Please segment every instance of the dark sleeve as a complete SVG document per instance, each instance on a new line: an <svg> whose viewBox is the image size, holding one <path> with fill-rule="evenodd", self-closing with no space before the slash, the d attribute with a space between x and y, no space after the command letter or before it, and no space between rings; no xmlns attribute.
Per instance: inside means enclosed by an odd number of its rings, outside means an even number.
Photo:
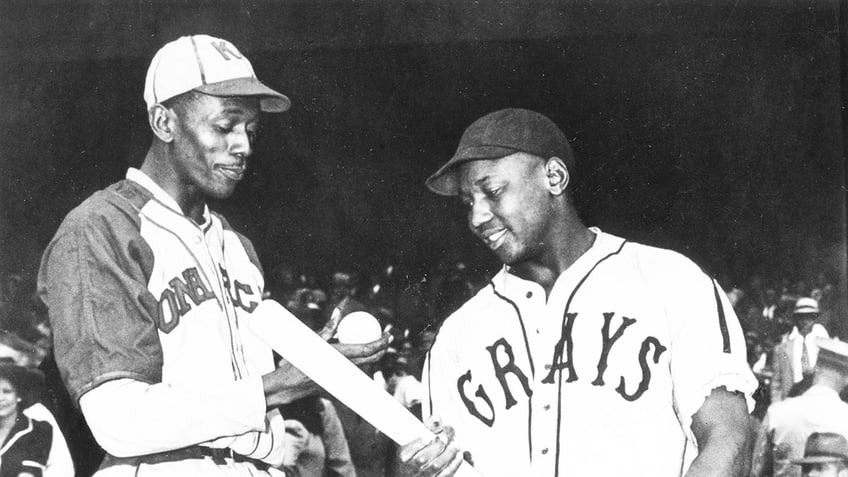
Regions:
<svg viewBox="0 0 848 477"><path fill-rule="evenodd" d="M332 403L328 400L322 399L324 405L323 418L323 424L324 430L322 438L325 448L325 477L355 477L356 473L352 462L346 437L338 415Z"/></svg>
<svg viewBox="0 0 848 477"><path fill-rule="evenodd" d="M49 423L40 421L30 420L33 426L33 430L22 438L18 444L20 451L11 453L18 456L18 468L12 472L12 476L20 473L27 472L32 474L36 477L41 477L48 461L52 442L53 434L52 427Z"/></svg>
<svg viewBox="0 0 848 477"><path fill-rule="evenodd" d="M156 325L158 310L157 300L147 289L147 278L152 268L153 254L138 232L137 217L106 203L70 214L44 253L39 274L39 293L48 307L50 323L54 334L54 353L64 381L75 403L87 391L106 381L122 378L129 378L151 383L161 382L162 352Z"/></svg>

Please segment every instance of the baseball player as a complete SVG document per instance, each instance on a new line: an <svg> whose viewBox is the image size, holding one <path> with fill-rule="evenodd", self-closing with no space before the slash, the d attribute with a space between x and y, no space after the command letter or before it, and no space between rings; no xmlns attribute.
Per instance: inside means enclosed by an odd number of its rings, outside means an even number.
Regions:
<svg viewBox="0 0 848 477"><path fill-rule="evenodd" d="M674 252L642 245L582 224L570 195L575 157L563 133L545 116L528 110L506 109L484 116L467 128L452 159L427 180L428 188L442 195L458 195L466 209L470 229L505 265L489 284L442 323L424 368L424 415L437 416L455 430L455 444L415 442L400 449L399 457L408 475L451 475L460 448L469 453L474 466L486 477L507 476L735 476L743 474L749 458L747 416L756 382L747 365L744 339L737 319L721 287L687 258Z"/></svg>
<svg viewBox="0 0 848 477"><path fill-rule="evenodd" d="M248 322L261 299L265 282L253 245L206 205L207 199L227 199L245 174L261 112L283 112L291 106L288 98L258 81L248 59L229 41L202 35L179 38L158 50L147 72L144 94L153 141L140 169L129 169L125 179L91 196L67 216L43 255L38 288L49 309L56 358L66 386L77 401L97 441L108 452L97 475L280 475L273 467L282 463L285 426L276 406L313 392L316 386L288 364L275 369L271 350L248 330ZM356 362L376 361L388 345L388 337L363 345L337 345L338 350Z"/></svg>

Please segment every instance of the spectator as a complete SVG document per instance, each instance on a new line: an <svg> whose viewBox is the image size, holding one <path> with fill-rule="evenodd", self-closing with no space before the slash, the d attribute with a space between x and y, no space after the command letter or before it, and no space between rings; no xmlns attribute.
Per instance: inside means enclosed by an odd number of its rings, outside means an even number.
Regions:
<svg viewBox="0 0 848 477"><path fill-rule="evenodd" d="M348 440L350 455L358 477L385 477L393 475L394 457L395 444L385 435L341 402L334 400L334 404L346 435L351 437ZM390 348L388 352L383 356L379 364L362 366L363 371L374 379L376 385L385 388L388 382L383 371L396 357L397 352Z"/></svg>
<svg viewBox="0 0 848 477"><path fill-rule="evenodd" d="M351 458L346 438L338 415L333 405L329 400L315 396L310 396L282 406L280 410L285 418L286 440L284 458L284 467L287 474L299 477L355 477L356 473Z"/></svg>
<svg viewBox="0 0 848 477"><path fill-rule="evenodd" d="M337 308L341 311L343 316L354 311L365 311L365 306L358 301L355 296L358 292L358 278L352 273L341 271L334 273L331 279L329 302L331 307Z"/></svg>
<svg viewBox="0 0 848 477"><path fill-rule="evenodd" d="M800 465L802 470L802 477L848 477L848 441L845 436L834 433L812 433L808 439L805 448L804 458L792 461L793 465Z"/></svg>
<svg viewBox="0 0 848 477"><path fill-rule="evenodd" d="M272 268L267 279L265 291L266 295L265 298L269 298L284 304L291 299L291 296L303 282L302 278L298 275L293 267L287 264L278 264Z"/></svg>
<svg viewBox="0 0 848 477"><path fill-rule="evenodd" d="M762 316L765 321L769 322L775 319L775 315L777 308L777 295L776 291L772 288L765 289L764 298L764 302L762 308Z"/></svg>
<svg viewBox="0 0 848 477"><path fill-rule="evenodd" d="M421 400L423 392L421 383L417 378L410 373L409 363L406 357L402 356L398 356L390 365L385 377L386 381L386 390L395 397L395 399L421 419Z"/></svg>
<svg viewBox="0 0 848 477"><path fill-rule="evenodd" d="M774 404L769 408L757 434L753 455L751 477L799 477L801 468L792 465L791 460L801 457L807 437L814 432L837 432L843 435L848 435L848 405L839 399L839 392L848 385L848 344L835 340L819 340L820 351L813 379L813 386L799 397L790 398Z"/></svg>
<svg viewBox="0 0 848 477"><path fill-rule="evenodd" d="M774 373L771 386L771 400L776 402L786 398L794 385L802 381L805 375L810 374L815 367L818 351L816 344L816 338L829 338L829 334L820 324L816 323L819 313L818 303L813 298L805 297L797 300L793 311L794 327L781 343L776 346L773 353L774 367Z"/></svg>
<svg viewBox="0 0 848 477"><path fill-rule="evenodd" d="M40 393L43 378L39 372L7 362L0 363L0 444L0 476L53 477L68 477L73 475L74 470L66 442L47 409L37 404L37 397Z"/></svg>

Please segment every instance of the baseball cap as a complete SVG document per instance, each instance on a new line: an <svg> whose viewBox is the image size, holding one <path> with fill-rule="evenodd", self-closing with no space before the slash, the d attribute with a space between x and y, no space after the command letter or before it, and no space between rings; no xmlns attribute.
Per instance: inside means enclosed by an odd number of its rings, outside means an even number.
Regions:
<svg viewBox="0 0 848 477"><path fill-rule="evenodd" d="M793 314L806 314L819 313L819 307L818 303L814 298L804 297L797 300L794 307Z"/></svg>
<svg viewBox="0 0 848 477"><path fill-rule="evenodd" d="M441 195L452 196L458 194L458 179L456 175L456 166L469 161L498 159L519 152L527 153L547 159L556 156L563 160L573 174L574 157L570 146L563 132L547 117L537 112L518 108L509 108L490 113L478 119L467 128L461 138L458 148L451 159L427 179L426 184L431 191Z"/></svg>
<svg viewBox="0 0 848 477"><path fill-rule="evenodd" d="M803 458L790 461L795 465L828 463L833 462L848 461L848 441L845 436L837 433L829 432L814 432L807 439Z"/></svg>
<svg viewBox="0 0 848 477"><path fill-rule="evenodd" d="M148 110L154 105L192 90L215 96L245 96L258 97L260 101L260 110L267 112L283 112L289 109L291 103L288 97L268 87L258 80L248 59L231 43L225 40L205 35L183 36L163 46L154 56L147 72L144 91L144 97Z"/></svg>

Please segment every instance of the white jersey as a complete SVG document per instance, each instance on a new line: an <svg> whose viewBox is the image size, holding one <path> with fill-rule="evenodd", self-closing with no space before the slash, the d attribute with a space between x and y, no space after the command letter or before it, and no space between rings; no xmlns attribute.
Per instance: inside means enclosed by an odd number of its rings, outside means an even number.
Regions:
<svg viewBox="0 0 848 477"><path fill-rule="evenodd" d="M457 443L470 452L474 465L486 476L634 476L667 477L683 475L698 451L690 427L692 418L712 389L720 387L743 392L752 408L751 395L757 384L747 364L744 339L737 319L722 289L693 263L677 253L630 242L592 228L597 237L592 247L558 278L547 300L541 285L516 277L506 267L484 288L445 321L439 331L424 368L424 385L429 395L424 401L424 415L439 415L445 424L455 426Z"/></svg>

